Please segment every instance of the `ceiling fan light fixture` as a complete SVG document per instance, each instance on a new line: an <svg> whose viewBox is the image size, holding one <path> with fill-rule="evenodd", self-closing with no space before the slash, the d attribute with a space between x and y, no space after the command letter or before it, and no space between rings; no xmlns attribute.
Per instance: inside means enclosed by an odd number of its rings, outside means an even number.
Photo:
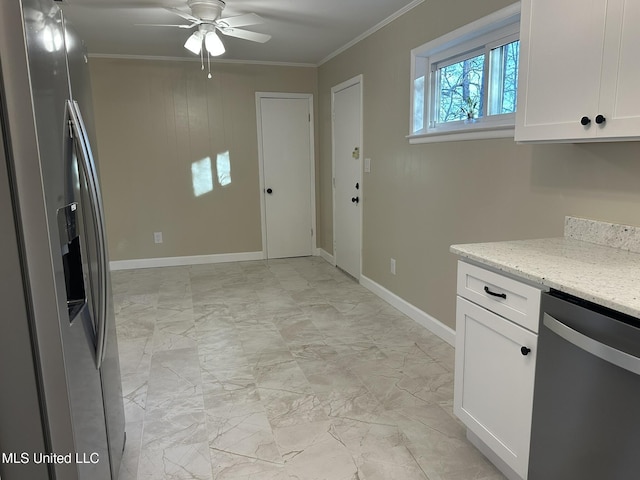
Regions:
<svg viewBox="0 0 640 480"><path fill-rule="evenodd" d="M205 37L205 46L207 50L211 56L219 56L225 53L225 49L224 45L221 40L218 36L214 31L208 31Z"/></svg>
<svg viewBox="0 0 640 480"><path fill-rule="evenodd" d="M203 34L199 31L195 31L187 40L184 45L184 47L195 54L200 54L202 48Z"/></svg>

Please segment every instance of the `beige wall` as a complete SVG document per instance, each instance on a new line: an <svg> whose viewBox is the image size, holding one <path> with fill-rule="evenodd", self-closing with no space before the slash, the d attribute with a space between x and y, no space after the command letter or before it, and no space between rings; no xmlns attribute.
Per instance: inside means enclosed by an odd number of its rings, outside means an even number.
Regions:
<svg viewBox="0 0 640 480"><path fill-rule="evenodd" d="M319 247L332 252L330 87L363 73L364 111L364 135L363 156L372 158L371 173L363 173L363 274L454 329L456 257L448 252L450 244L563 235L563 216L571 215L640 225L640 143L572 145L517 145L509 139L410 145L406 139L409 127L410 50L426 42L509 4L510 0L429 0L319 68L318 77L320 148L321 221ZM389 274L390 257L397 259L397 276Z"/></svg>
<svg viewBox="0 0 640 480"><path fill-rule="evenodd" d="M90 63L100 168L111 260L123 260L198 255L254 252L262 250L261 235L259 176L255 98L255 91L309 93L316 94L316 68L213 63L214 77L208 80L199 63L92 58ZM231 184L222 187L214 180L214 190L197 198L194 194L191 169L193 163L210 156L215 169L217 153L230 151ZM152 234L157 231L163 231L164 243L154 244Z"/></svg>

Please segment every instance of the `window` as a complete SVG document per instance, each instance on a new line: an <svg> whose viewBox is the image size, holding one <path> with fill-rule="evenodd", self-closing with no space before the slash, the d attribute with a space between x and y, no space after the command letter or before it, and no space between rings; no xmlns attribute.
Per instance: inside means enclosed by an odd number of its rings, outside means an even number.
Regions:
<svg viewBox="0 0 640 480"><path fill-rule="evenodd" d="M520 4L516 3L413 50L412 49L411 131L409 138L411 143L478 138L489 138L513 136L517 98Z"/></svg>

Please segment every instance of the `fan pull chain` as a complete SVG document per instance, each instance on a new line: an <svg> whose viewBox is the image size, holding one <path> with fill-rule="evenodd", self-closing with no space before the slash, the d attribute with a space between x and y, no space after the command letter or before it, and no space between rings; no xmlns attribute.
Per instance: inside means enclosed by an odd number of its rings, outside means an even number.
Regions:
<svg viewBox="0 0 640 480"><path fill-rule="evenodd" d="M211 79L212 77L210 65L210 55L208 49L207 51L208 69L208 79Z"/></svg>
<svg viewBox="0 0 640 480"><path fill-rule="evenodd" d="M203 51L202 47L200 51L201 63L201 70L204 71L204 64L203 55Z"/></svg>

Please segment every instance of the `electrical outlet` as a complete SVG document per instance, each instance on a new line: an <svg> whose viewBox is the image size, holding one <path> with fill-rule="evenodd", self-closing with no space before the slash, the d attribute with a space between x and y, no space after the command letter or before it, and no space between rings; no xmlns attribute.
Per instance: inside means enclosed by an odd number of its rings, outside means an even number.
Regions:
<svg viewBox="0 0 640 480"><path fill-rule="evenodd" d="M162 232L154 232L154 243L158 244L163 243L163 239Z"/></svg>
<svg viewBox="0 0 640 480"><path fill-rule="evenodd" d="M391 258L390 261L390 270L391 274L396 275L396 260L393 258Z"/></svg>

